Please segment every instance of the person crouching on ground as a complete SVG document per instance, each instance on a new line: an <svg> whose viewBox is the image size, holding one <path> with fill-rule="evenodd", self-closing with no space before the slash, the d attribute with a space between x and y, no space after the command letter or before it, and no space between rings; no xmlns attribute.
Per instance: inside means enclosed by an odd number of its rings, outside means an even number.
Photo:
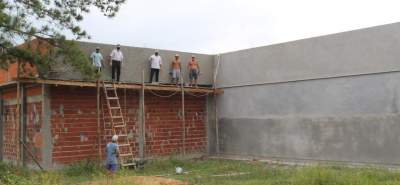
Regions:
<svg viewBox="0 0 400 185"><path fill-rule="evenodd" d="M193 84L196 88L197 86L197 81L200 71L200 67L194 55L192 55L191 60L191 62L190 60L188 64L189 76L190 82L189 86L193 86Z"/></svg>
<svg viewBox="0 0 400 185"><path fill-rule="evenodd" d="M174 61L172 61L172 83L174 83L178 86L180 78L181 72L181 65L179 57L178 53L177 55L176 53Z"/></svg>
<svg viewBox="0 0 400 185"><path fill-rule="evenodd" d="M118 168L118 162L119 152L119 148L117 143L118 137L119 136L115 135L112 138L112 142L107 144L106 149L107 156L106 165L107 170L113 173L117 172Z"/></svg>

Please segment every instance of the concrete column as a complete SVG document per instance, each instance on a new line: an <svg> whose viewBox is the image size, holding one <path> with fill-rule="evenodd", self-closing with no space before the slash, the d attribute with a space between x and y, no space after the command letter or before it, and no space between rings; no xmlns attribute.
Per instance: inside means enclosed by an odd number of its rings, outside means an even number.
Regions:
<svg viewBox="0 0 400 185"><path fill-rule="evenodd" d="M42 110L43 126L41 131L43 135L43 139L42 160L42 164L45 169L53 168L52 167L52 158L53 144L53 140L51 130L51 106L50 102L51 98L50 93L50 86L43 83L42 88L42 97L43 95L42 104Z"/></svg>
<svg viewBox="0 0 400 185"><path fill-rule="evenodd" d="M206 105L206 119L207 143L207 154L210 155L216 154L216 138L215 115L214 98L216 97L209 95L211 96L207 96Z"/></svg>

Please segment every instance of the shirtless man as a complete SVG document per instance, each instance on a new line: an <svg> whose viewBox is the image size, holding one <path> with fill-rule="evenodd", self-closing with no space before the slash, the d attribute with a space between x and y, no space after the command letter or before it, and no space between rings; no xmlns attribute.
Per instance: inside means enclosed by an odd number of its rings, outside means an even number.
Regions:
<svg viewBox="0 0 400 185"><path fill-rule="evenodd" d="M190 82L189 86L193 86L193 84L196 88L197 86L197 82L198 76L200 72L200 67L197 61L196 60L194 55L192 55L191 60L191 62L190 60L188 64L189 76Z"/></svg>
<svg viewBox="0 0 400 185"><path fill-rule="evenodd" d="M179 57L178 53L177 55L176 53L175 58L172 62L172 83L174 83L178 86L180 78L181 70L181 63Z"/></svg>

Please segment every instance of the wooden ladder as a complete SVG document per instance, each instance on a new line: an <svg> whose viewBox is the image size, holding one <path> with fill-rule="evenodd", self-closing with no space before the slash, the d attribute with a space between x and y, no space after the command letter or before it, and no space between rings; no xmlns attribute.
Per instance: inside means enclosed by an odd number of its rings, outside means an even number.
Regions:
<svg viewBox="0 0 400 185"><path fill-rule="evenodd" d="M130 138L128 136L128 132L127 125L124 119L121 108L118 95L117 90L114 83L108 84L102 82L108 113L108 117L105 115L103 110L104 127L105 131L110 130L108 136L106 131L105 134L106 138L111 139L112 135L118 135L118 144L120 153L119 156L119 161L122 167L127 167L131 166L136 167L137 163L135 162L137 161L134 156ZM106 128L109 123L108 128L112 127L109 129Z"/></svg>

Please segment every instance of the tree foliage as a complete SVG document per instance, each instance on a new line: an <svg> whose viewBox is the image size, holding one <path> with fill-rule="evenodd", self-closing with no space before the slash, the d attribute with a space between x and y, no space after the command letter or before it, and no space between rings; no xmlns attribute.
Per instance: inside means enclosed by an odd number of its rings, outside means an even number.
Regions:
<svg viewBox="0 0 400 185"><path fill-rule="evenodd" d="M89 58L82 53L73 41L66 40L66 34L72 35L75 40L86 38L90 38L87 32L79 26L79 22L82 21L85 15L95 8L101 11L106 17L114 17L125 0L0 0L0 67L5 68L12 62L19 62L25 65L28 63L37 67L41 76L45 77L50 70L52 63L59 62L60 58L66 63L70 64L88 78L94 77L95 74L90 63ZM51 47L45 52L41 51L37 45L33 47L29 44L33 40L37 40L36 44L40 44ZM17 47L17 45L24 42L27 43L24 47Z"/></svg>

